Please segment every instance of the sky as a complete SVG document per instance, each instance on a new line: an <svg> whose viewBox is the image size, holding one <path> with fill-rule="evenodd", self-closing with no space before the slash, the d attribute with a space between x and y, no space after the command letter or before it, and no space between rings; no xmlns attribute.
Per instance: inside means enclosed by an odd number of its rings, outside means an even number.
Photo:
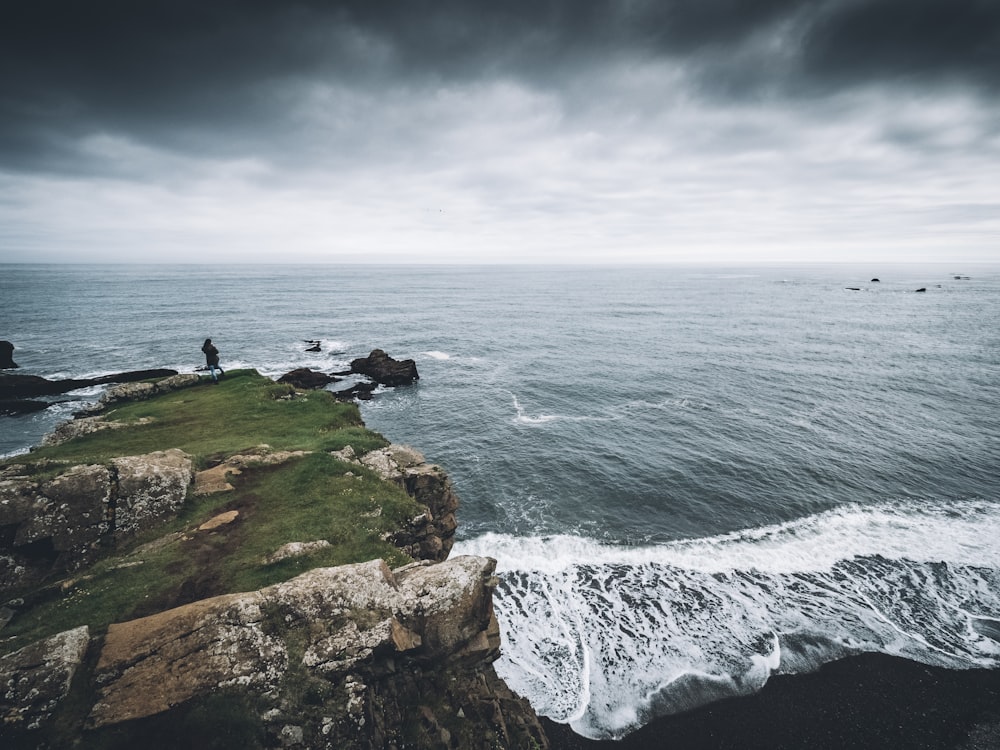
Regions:
<svg viewBox="0 0 1000 750"><path fill-rule="evenodd" d="M0 262L147 262L590 263L882 261L1000 262L1000 2L992 0L403 0L274 0L33 0L7 3L0 26Z"/></svg>

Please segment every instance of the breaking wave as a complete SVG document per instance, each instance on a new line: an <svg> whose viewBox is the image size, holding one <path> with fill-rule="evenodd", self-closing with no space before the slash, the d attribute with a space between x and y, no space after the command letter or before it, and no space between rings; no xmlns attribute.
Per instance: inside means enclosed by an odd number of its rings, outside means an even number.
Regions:
<svg viewBox="0 0 1000 750"><path fill-rule="evenodd" d="M618 738L657 717L686 710L721 698L756 692L772 674L808 672L831 660L862 652L880 652L949 668L1000 667L1000 504L983 499L947 503L910 501L846 507L785 524L652 547L615 547L571 536L523 538L491 534L457 544L455 553L496 557L500 582L494 600L505 638L496 671L539 712L591 738Z"/></svg>

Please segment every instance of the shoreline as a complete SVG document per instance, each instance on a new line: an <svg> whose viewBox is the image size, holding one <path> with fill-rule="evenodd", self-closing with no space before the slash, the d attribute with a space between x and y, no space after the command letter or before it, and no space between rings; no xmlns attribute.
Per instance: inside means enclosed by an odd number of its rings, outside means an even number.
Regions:
<svg viewBox="0 0 1000 750"><path fill-rule="evenodd" d="M984 750L1000 748L1000 669L950 670L881 654L862 654L827 664L815 672L802 675L779 675L772 677L760 692L750 696L726 699L682 714L659 718L620 740L591 740L576 734L569 726L541 718L554 750L713 750L732 749L843 750L849 748L898 748L930 750Z"/></svg>

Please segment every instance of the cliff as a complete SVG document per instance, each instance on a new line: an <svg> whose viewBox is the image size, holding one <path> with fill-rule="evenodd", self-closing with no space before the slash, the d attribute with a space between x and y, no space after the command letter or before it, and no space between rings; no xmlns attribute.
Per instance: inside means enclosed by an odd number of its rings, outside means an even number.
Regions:
<svg viewBox="0 0 1000 750"><path fill-rule="evenodd" d="M238 747L422 748L548 747L547 740L530 706L505 687L492 668L502 643L492 606L494 560L472 557L449 559L458 500L445 473L409 448L392 445L363 426L356 405L340 403L325 391L304 392L245 371L227 374L220 387L209 387L192 375L110 389L92 414L67 424L33 452L0 465L0 687L0 738L4 747Z"/></svg>

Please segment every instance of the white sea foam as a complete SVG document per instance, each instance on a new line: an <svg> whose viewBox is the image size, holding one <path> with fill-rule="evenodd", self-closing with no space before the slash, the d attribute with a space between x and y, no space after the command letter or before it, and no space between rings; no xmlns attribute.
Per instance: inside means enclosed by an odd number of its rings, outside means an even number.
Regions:
<svg viewBox="0 0 1000 750"><path fill-rule="evenodd" d="M602 421L618 420L618 416L565 415L547 414L529 415L515 394L510 394L515 409L516 415L513 420L515 424L534 426L545 424L557 421L579 422Z"/></svg>
<svg viewBox="0 0 1000 750"><path fill-rule="evenodd" d="M555 415L551 415L543 414L535 416L531 416L527 415L524 408L520 403L516 395L511 394L516 413L516 416L513 421L518 424L529 425L538 425L548 423L559 418Z"/></svg>
<svg viewBox="0 0 1000 750"><path fill-rule="evenodd" d="M438 351L426 351L424 355L437 360L447 360L452 356L444 352Z"/></svg>
<svg viewBox="0 0 1000 750"><path fill-rule="evenodd" d="M542 713L590 737L617 737L661 714L688 709L718 698L757 691L773 672L801 672L850 653L878 651L949 667L1000 666L1000 548L1000 503L974 500L952 503L902 502L844 508L790 523L707 538L639 548L614 547L578 537L521 538L492 534L456 544L455 553L495 556L501 578L495 605L506 638L497 671Z"/></svg>

